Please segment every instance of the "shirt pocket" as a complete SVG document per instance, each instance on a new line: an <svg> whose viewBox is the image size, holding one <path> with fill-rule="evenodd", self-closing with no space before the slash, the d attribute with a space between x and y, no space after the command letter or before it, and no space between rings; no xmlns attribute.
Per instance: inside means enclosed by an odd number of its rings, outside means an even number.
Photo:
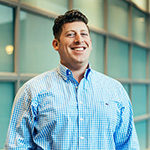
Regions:
<svg viewBox="0 0 150 150"><path fill-rule="evenodd" d="M97 102L95 106L93 111L94 111L93 113L95 117L99 123L99 125L100 125L104 128L109 128L109 130L112 129L110 130L115 131L115 129L118 123L119 123L120 117L120 111L121 105L116 101L112 101L112 100L110 101L101 101Z"/></svg>

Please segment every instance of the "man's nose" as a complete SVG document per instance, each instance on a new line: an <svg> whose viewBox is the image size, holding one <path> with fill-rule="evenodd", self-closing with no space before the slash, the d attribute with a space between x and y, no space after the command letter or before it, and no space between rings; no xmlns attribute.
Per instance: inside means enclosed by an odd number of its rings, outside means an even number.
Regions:
<svg viewBox="0 0 150 150"><path fill-rule="evenodd" d="M82 36L77 34L75 37L75 43L78 44L79 44L83 42L83 40Z"/></svg>

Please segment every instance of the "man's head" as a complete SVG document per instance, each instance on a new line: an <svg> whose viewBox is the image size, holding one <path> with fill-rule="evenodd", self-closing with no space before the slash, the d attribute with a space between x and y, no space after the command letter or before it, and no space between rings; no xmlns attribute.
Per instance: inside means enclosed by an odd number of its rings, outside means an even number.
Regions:
<svg viewBox="0 0 150 150"><path fill-rule="evenodd" d="M53 34L55 38L55 39L59 40L62 30L62 26L66 23L70 23L76 21L80 21L85 23L89 30L88 24L87 26L88 22L88 20L86 16L79 11L77 10L71 10L69 11L68 11L63 15L58 16L55 20L54 23L53 30Z"/></svg>
<svg viewBox="0 0 150 150"><path fill-rule="evenodd" d="M76 70L82 67L83 68L85 69L86 68L88 64L88 60L90 53L92 49L92 45L90 35L88 25L87 27L88 19L82 13L76 10L72 10L67 12L66 11L65 15L58 16L58 18L56 18L53 29L54 35L55 37L52 43L55 50L58 51L58 52L60 56L60 62L71 70L76 69Z"/></svg>

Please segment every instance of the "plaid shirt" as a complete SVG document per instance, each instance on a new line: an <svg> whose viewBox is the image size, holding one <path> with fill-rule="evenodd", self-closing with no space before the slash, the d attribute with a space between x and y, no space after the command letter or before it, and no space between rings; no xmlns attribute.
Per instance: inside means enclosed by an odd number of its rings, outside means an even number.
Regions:
<svg viewBox="0 0 150 150"><path fill-rule="evenodd" d="M133 120L132 107L128 96L120 83L113 79L95 71L89 68L85 71L84 77L79 84L73 77L72 72L63 65L59 65L57 69L43 73L27 82L19 91L16 96L13 107L6 143L5 148L12 150L14 149L25 150L33 149L38 150L112 150L139 150L139 146Z"/></svg>

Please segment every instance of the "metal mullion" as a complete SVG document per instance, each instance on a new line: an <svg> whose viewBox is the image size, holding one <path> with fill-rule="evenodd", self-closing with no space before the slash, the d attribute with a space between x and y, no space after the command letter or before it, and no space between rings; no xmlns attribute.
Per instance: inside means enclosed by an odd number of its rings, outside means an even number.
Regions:
<svg viewBox="0 0 150 150"><path fill-rule="evenodd" d="M146 131L147 129L146 136L146 147L148 147L150 143L149 142L149 127L150 123L149 120L150 118L148 118L146 124ZM146 111L148 115L150 115L149 112L149 85L147 85L147 102Z"/></svg>
<svg viewBox="0 0 150 150"><path fill-rule="evenodd" d="M73 0L68 0L68 8L69 10L73 9Z"/></svg>
<svg viewBox="0 0 150 150"><path fill-rule="evenodd" d="M18 91L19 87L20 80L19 77L19 41L20 43L19 36L19 29L20 29L19 25L20 21L19 22L20 18L20 6L19 4L15 10L15 14L14 17L15 15L14 30L14 50L15 48L14 55L14 71L18 76L17 81L15 83L15 93ZM20 2L21 1L17 2L20 3Z"/></svg>
<svg viewBox="0 0 150 150"><path fill-rule="evenodd" d="M150 115L146 114L145 115L141 115L134 118L134 121L137 122L138 122L150 119Z"/></svg>
<svg viewBox="0 0 150 150"><path fill-rule="evenodd" d="M20 4L20 9L24 11L38 15L43 17L50 18L55 18L59 15L58 14L50 11L44 10L40 8L33 6L23 3Z"/></svg>
<svg viewBox="0 0 150 150"><path fill-rule="evenodd" d="M13 7L17 7L18 3L17 1L5 0L0 0L0 4L2 4Z"/></svg>

